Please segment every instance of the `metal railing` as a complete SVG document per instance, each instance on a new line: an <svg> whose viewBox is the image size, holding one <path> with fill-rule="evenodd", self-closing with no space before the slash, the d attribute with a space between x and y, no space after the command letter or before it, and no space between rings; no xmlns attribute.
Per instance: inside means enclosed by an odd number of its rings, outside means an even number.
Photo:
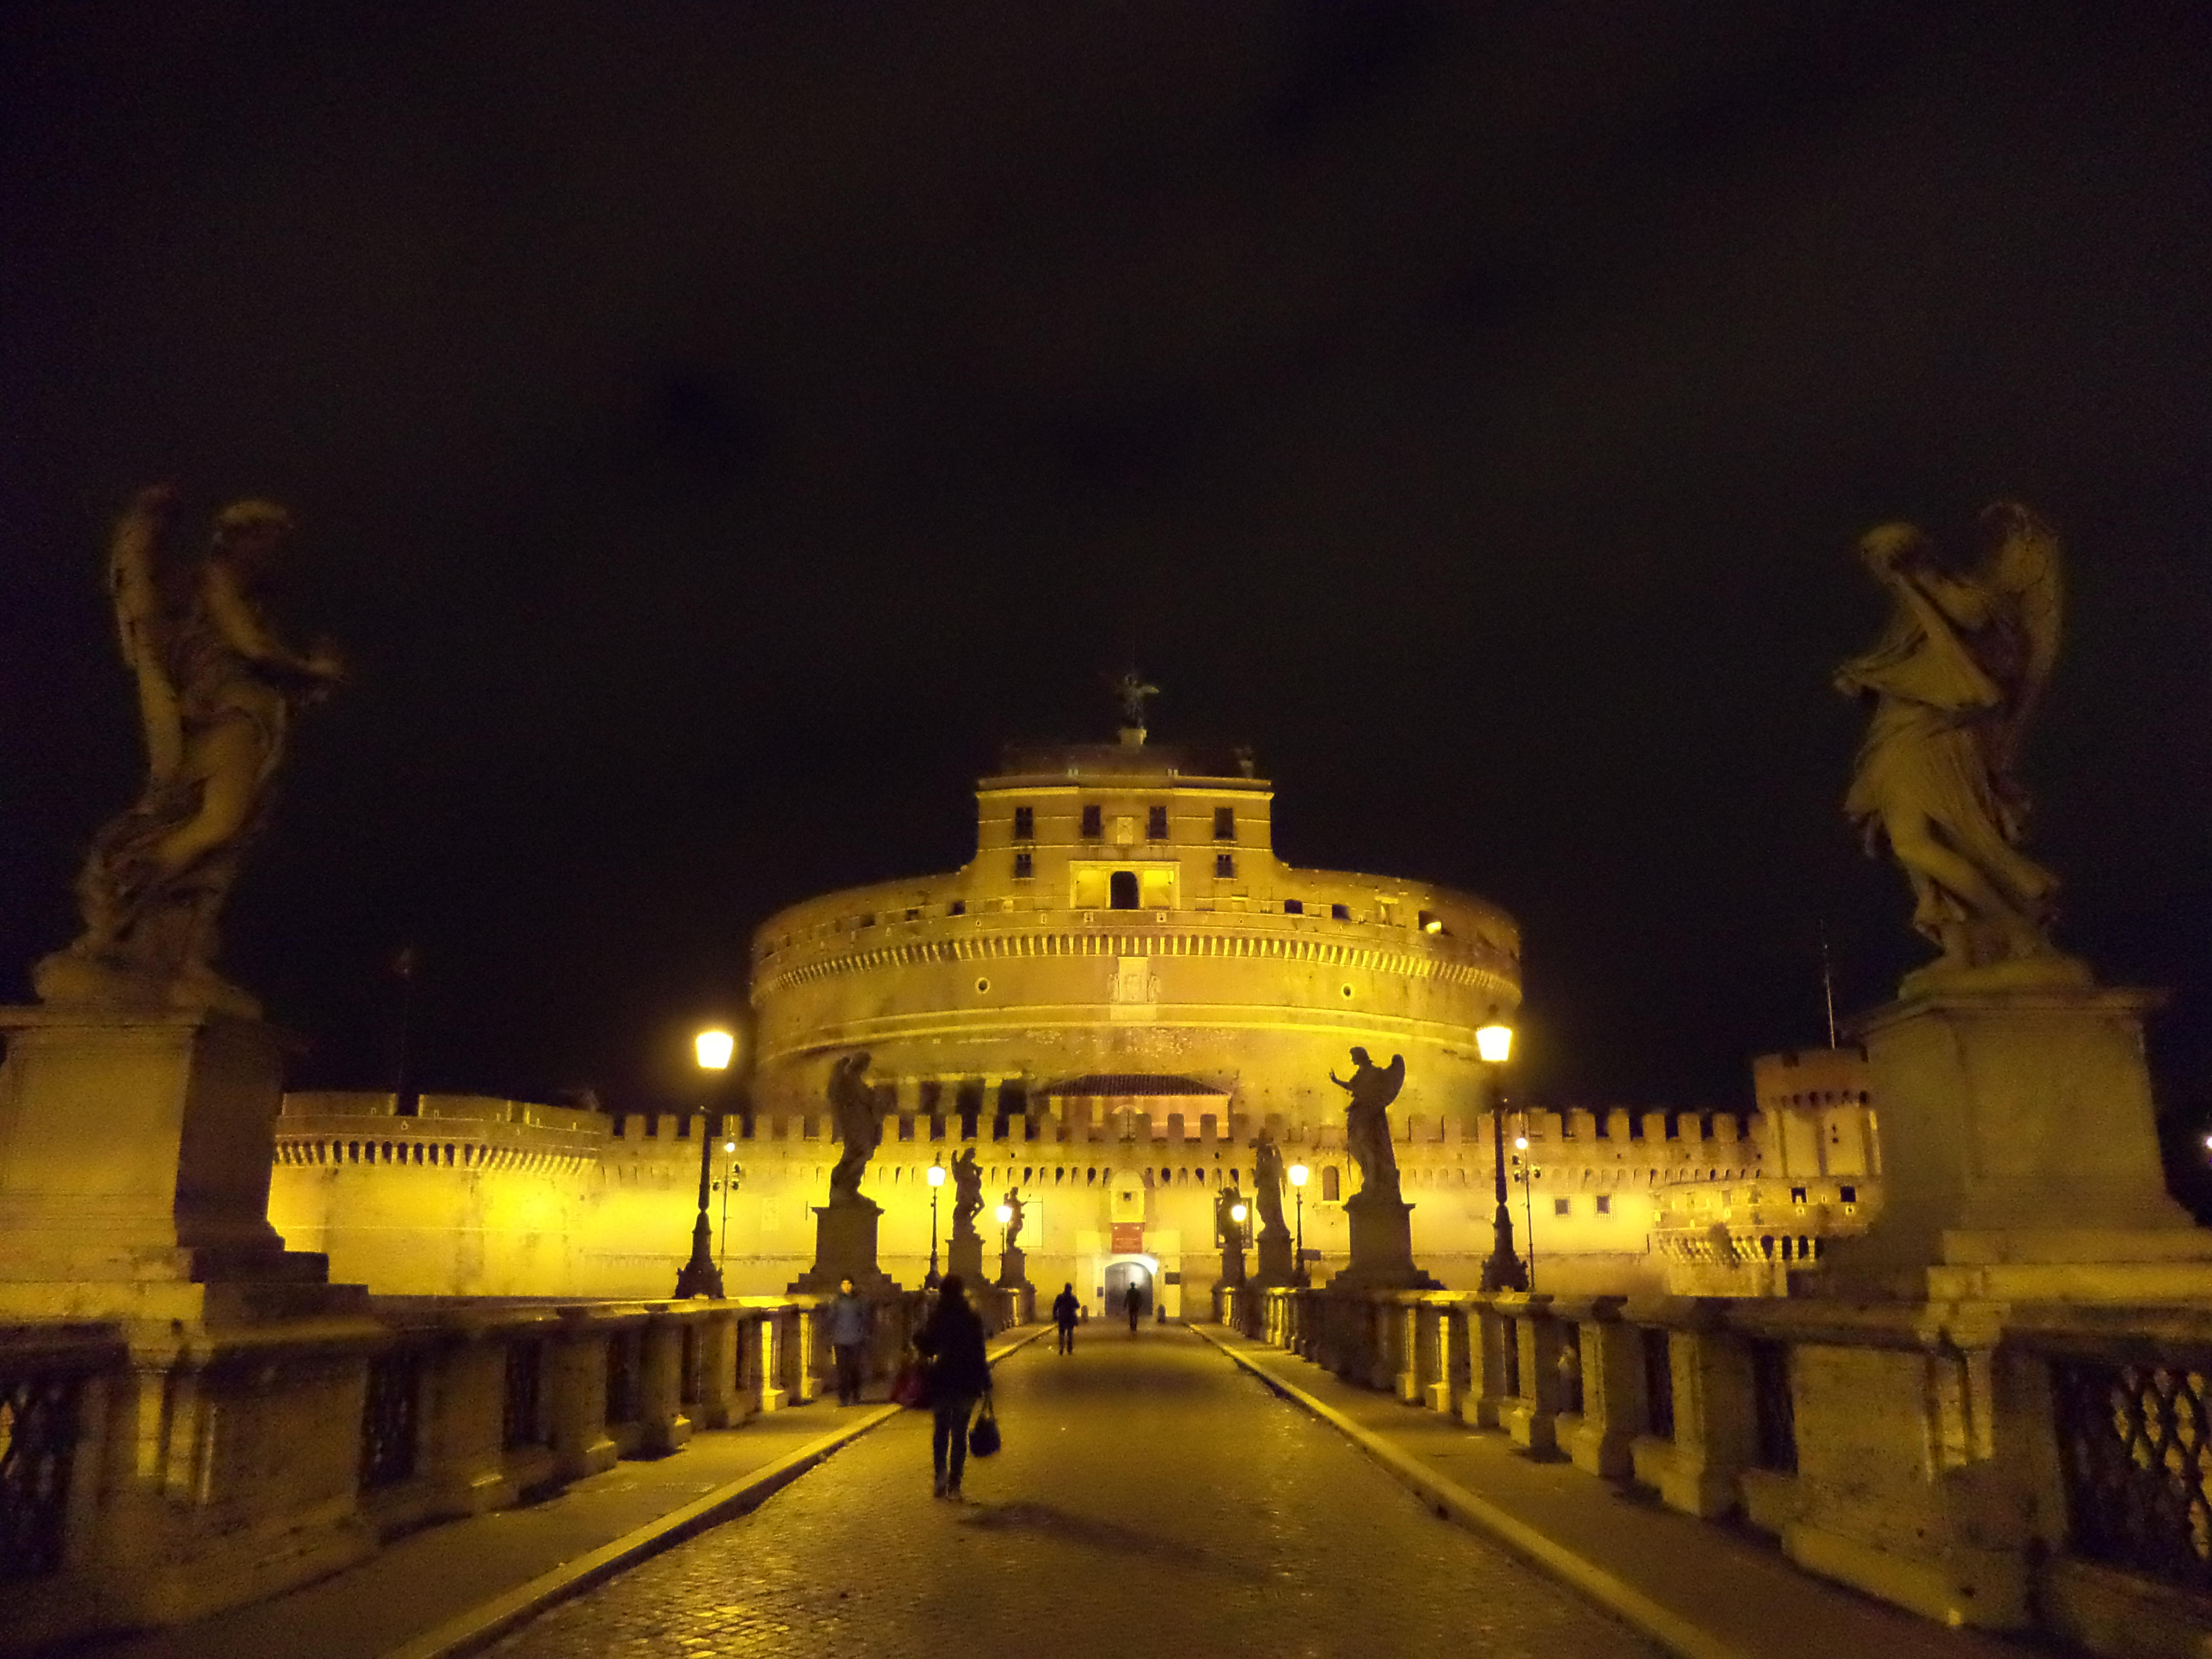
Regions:
<svg viewBox="0 0 2212 1659"><path fill-rule="evenodd" d="M2212 1591L2212 1493L2206 1480L2212 1466L2212 1392L2204 1361L2191 1364L2118 1363L2072 1358L2052 1362L2051 1377L2056 1428L2067 1503L2069 1546L2081 1556L2199 1592Z"/></svg>
<svg viewBox="0 0 2212 1659"><path fill-rule="evenodd" d="M66 1544L65 1526L76 1448L80 1436L80 1408L85 1378L76 1369L35 1370L0 1368L0 1580L23 1580L52 1573L61 1565Z"/></svg>

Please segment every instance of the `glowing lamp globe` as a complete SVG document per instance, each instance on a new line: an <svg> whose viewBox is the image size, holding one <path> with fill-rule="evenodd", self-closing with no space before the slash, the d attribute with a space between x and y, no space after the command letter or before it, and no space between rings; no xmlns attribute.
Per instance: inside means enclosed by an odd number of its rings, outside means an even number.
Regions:
<svg viewBox="0 0 2212 1659"><path fill-rule="evenodd" d="M1528 1138L1524 1135L1519 1135L1515 1138L1514 1145L1517 1150L1525 1151L1528 1146Z"/></svg>
<svg viewBox="0 0 2212 1659"><path fill-rule="evenodd" d="M1247 1218L1248 1208L1246 1205L1240 1203L1231 1206L1231 1213L1233 1220L1241 1224Z"/></svg>
<svg viewBox="0 0 2212 1659"><path fill-rule="evenodd" d="M1480 1057L1486 1064L1504 1065L1510 1060L1514 1034L1511 1027L1500 1024L1492 1024L1479 1029L1475 1034Z"/></svg>
<svg viewBox="0 0 2212 1659"><path fill-rule="evenodd" d="M1288 1177L1293 1187L1302 1188L1308 1182L1310 1173L1309 1167L1301 1163L1293 1164L1287 1171Z"/></svg>
<svg viewBox="0 0 2212 1659"><path fill-rule="evenodd" d="M927 1182L933 1188L941 1187L945 1181L945 1172L941 1165L933 1164L926 1172Z"/></svg>
<svg viewBox="0 0 2212 1659"><path fill-rule="evenodd" d="M726 1139L724 1148L726 1153L734 1153L737 1143L733 1140Z"/></svg>
<svg viewBox="0 0 2212 1659"><path fill-rule="evenodd" d="M1012 1217L1012 1211L1011 1206L1002 1203L996 1206L994 1213L998 1223L1002 1226L1010 1224Z"/></svg>
<svg viewBox="0 0 2212 1659"><path fill-rule="evenodd" d="M734 1053L735 1038L730 1032L720 1030L708 1030L699 1032L695 1040L695 1048L698 1064L702 1068L716 1071L726 1070L730 1065Z"/></svg>

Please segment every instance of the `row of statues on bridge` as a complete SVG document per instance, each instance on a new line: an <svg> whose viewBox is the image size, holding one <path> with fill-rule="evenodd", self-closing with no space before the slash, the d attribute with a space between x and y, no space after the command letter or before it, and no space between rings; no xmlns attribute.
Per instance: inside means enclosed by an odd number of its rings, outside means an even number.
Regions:
<svg viewBox="0 0 2212 1659"><path fill-rule="evenodd" d="M1362 1174L1359 1192L1376 1194L1394 1202L1401 1200L1399 1175L1389 1125L1388 1110L1402 1089L1405 1073L1403 1056L1395 1056L1389 1066L1376 1066L1364 1047L1350 1049L1354 1066L1349 1080L1329 1074L1331 1082L1347 1092L1346 1147ZM840 1057L832 1066L825 1092L842 1149L829 1178L831 1204L857 1201L866 1166L881 1146L885 1113L882 1097L866 1076L872 1056L858 1049ZM1255 1151L1255 1203L1270 1231L1284 1231L1283 1189L1286 1179L1282 1154L1271 1135L1263 1133ZM966 1233L982 1208L981 1175L974 1148L967 1148L953 1159L947 1170L955 1189L955 1230ZM1225 1237L1235 1230L1229 1207L1239 1200L1234 1184L1222 1188L1217 1199L1217 1225ZM1012 1214L1007 1229L1010 1244L1019 1233L1024 1208L1018 1188L1009 1189L1004 1202Z"/></svg>

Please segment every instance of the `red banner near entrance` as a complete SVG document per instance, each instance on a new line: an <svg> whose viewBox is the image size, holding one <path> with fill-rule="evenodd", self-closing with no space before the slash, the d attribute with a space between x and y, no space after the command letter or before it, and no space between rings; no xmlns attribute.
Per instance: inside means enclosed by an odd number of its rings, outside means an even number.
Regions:
<svg viewBox="0 0 2212 1659"><path fill-rule="evenodd" d="M1112 1251L1116 1254L1141 1254L1143 1250L1143 1237L1144 1227L1142 1223L1113 1223L1112 1227Z"/></svg>

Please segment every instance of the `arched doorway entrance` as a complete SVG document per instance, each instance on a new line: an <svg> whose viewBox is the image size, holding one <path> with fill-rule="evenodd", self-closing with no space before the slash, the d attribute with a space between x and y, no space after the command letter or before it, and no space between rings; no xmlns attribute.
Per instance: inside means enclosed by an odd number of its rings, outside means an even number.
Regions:
<svg viewBox="0 0 2212 1659"><path fill-rule="evenodd" d="M1113 1259L1106 1265L1103 1276L1105 1316L1117 1321L1126 1318L1126 1298L1132 1287L1141 1296L1140 1321L1154 1318L1158 1309L1157 1261L1148 1256L1124 1256Z"/></svg>

